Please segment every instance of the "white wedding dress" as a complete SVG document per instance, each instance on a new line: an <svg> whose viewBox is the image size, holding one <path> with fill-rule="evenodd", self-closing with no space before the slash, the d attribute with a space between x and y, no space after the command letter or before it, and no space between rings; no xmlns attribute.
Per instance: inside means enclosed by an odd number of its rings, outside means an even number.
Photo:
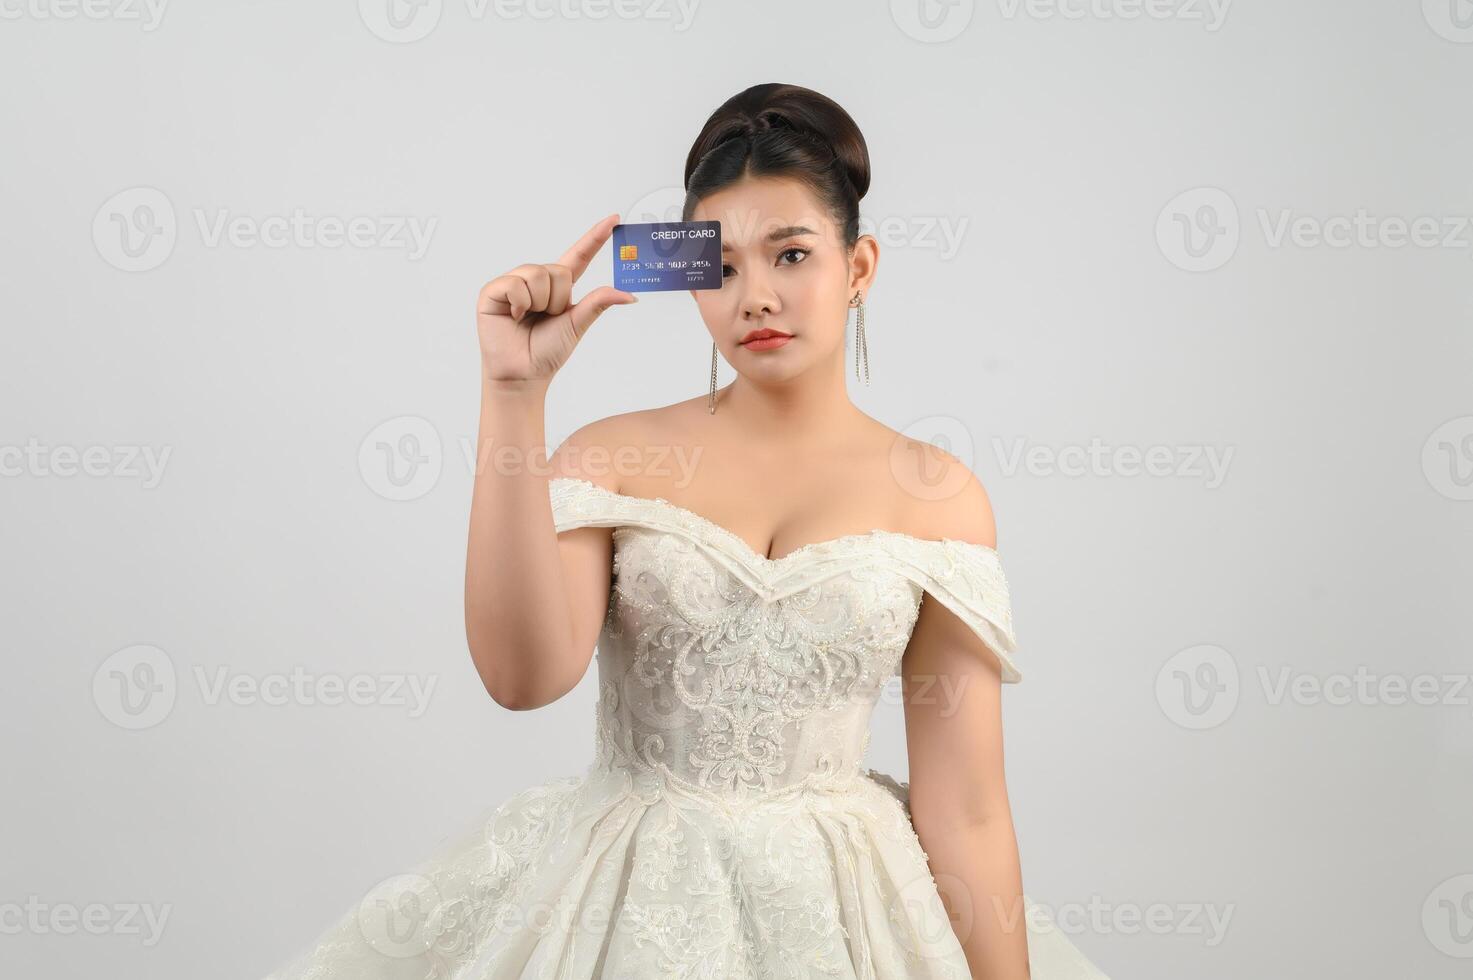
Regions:
<svg viewBox="0 0 1473 980"><path fill-rule="evenodd" d="M549 481L556 531L589 526L614 527L613 586L597 650L598 688L594 759L582 775L557 777L519 792L412 872L381 883L274 980L583 980L736 980L740 978L969 979L967 962L908 814L908 786L862 765L873 706L900 663L925 593L955 612L999 657L1005 681L1018 682L1007 587L996 550L958 540L925 540L881 529L812 544L774 560L758 554L738 535L667 500L619 494L578 478ZM1104 980L1104 976L1031 901L1025 901L1032 980Z"/></svg>

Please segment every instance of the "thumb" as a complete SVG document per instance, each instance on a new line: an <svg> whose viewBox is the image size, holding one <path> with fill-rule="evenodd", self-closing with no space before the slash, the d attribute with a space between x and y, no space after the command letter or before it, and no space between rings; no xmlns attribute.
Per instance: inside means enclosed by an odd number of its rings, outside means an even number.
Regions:
<svg viewBox="0 0 1473 980"><path fill-rule="evenodd" d="M582 337L597 318L612 305L628 305L638 301L637 296L610 286L603 286L595 289L569 310L569 316L578 337Z"/></svg>

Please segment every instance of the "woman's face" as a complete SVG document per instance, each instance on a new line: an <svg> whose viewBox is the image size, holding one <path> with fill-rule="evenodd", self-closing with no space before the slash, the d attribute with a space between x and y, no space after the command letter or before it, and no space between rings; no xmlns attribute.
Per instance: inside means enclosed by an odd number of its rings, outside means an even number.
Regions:
<svg viewBox="0 0 1473 980"><path fill-rule="evenodd" d="M816 365L843 360L849 300L857 293L868 293L877 260L877 244L872 236L861 236L853 252L846 249L839 228L810 190L796 179L764 177L744 179L701 200L691 219L720 221L723 269L722 289L692 290L701 316L725 359L742 375L760 381L782 381L798 376ZM743 345L745 335L765 327L791 335L791 339L777 346Z"/></svg>

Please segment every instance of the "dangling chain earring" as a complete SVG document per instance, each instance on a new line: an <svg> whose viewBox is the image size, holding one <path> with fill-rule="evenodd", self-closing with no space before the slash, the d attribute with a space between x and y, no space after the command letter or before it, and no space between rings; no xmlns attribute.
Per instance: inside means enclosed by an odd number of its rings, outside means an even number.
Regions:
<svg viewBox="0 0 1473 980"><path fill-rule="evenodd" d="M716 342L713 339L712 349L711 372L710 393L708 411L710 414L714 414L717 383L717 356L718 350Z"/></svg>
<svg viewBox="0 0 1473 980"><path fill-rule="evenodd" d="M862 293L856 293L849 305L857 308L855 338L856 370L856 380L860 379L860 365L862 357L864 372L863 382L868 386L870 374L867 351L867 340L865 330L865 307Z"/></svg>

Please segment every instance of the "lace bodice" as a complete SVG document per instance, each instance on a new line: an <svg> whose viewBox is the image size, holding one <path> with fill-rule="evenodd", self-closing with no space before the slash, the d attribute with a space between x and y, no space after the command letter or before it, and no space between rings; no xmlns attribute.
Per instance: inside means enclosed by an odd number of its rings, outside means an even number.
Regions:
<svg viewBox="0 0 1473 980"><path fill-rule="evenodd" d="M596 765L624 767L708 802L760 804L804 786L845 785L857 776L868 743L870 716L888 678L896 674L926 593L947 606L982 638L1000 661L1005 682L1018 682L1008 591L997 551L986 546L952 539L930 540L881 529L813 543L774 560L756 553L740 536L699 515L663 499L623 495L578 478L557 477L549 484L556 530L593 526L614 526L613 577L608 612L598 643L599 700Z"/></svg>

